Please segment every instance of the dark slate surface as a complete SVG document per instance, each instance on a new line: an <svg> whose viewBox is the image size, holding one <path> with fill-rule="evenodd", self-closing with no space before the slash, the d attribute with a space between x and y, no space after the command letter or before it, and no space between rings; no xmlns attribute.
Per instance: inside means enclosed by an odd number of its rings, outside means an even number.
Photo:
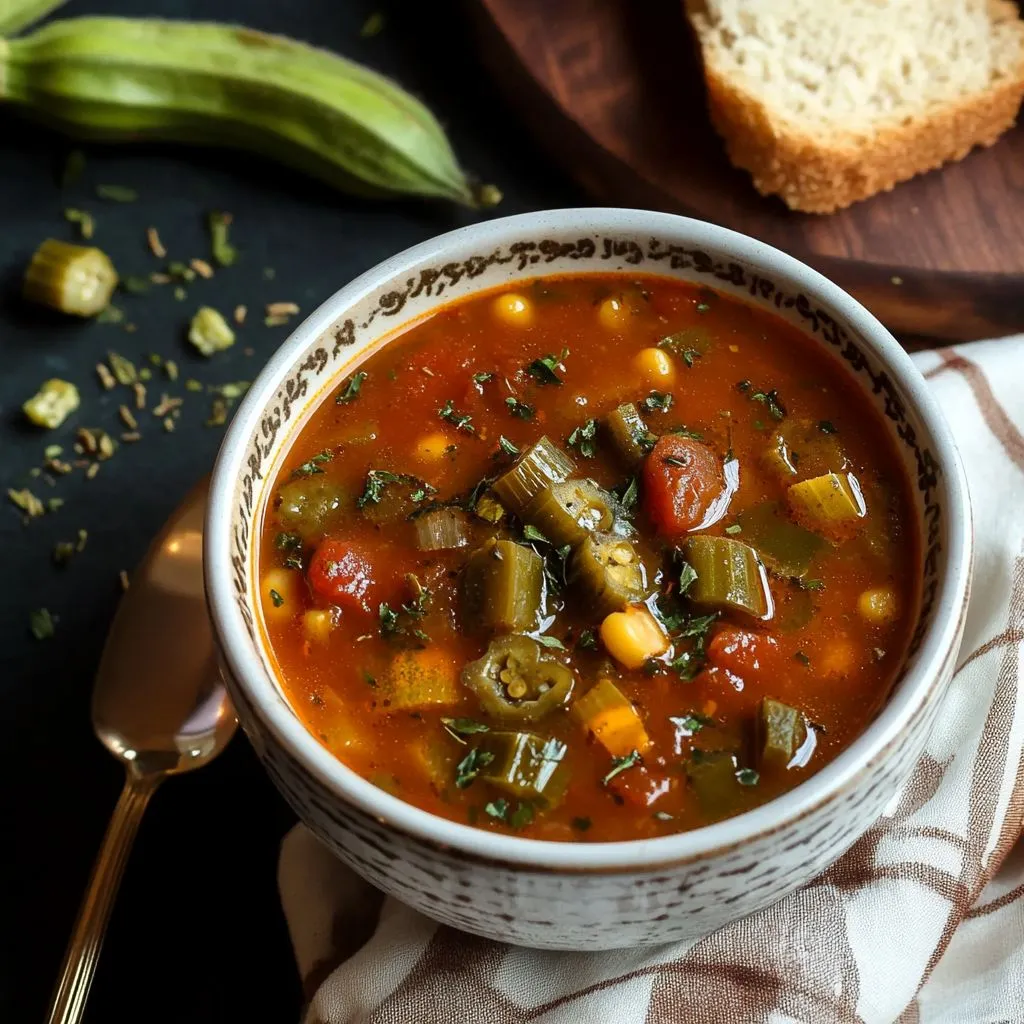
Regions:
<svg viewBox="0 0 1024 1024"><path fill-rule="evenodd" d="M349 279L398 250L473 219L466 211L414 203L373 204L347 199L289 173L243 156L169 148L89 149L85 176L63 194L54 175L68 146L55 136L0 113L0 402L2 487L24 486L46 443L68 442L75 425L116 425L116 401L98 389L92 367L109 347L139 361L152 351L177 358L183 373L211 382L250 379L284 334L254 317L231 352L208 363L189 354L182 327L201 300L228 310L241 301L257 313L268 300L294 300L308 311ZM25 528L11 506L0 514L3 644L0 674L0 879L0 1021L40 1021L92 859L121 784L121 769L93 738L88 720L89 686L118 596L117 571L133 565L172 508L212 463L222 431L205 427L206 401L189 395L177 433L166 434L147 422L143 443L123 447L92 482L77 474L51 490L35 481L36 490L66 498L64 509ZM164 786L147 812L115 910L87 1018L104 1024L296 1020L301 999L275 886L276 851L293 817L262 773L243 738L212 766ZM583 197L544 161L488 83L456 2L380 5L326 0L72 0L63 12L215 18L294 35L360 59L395 76L440 112L464 164L505 190L504 213L580 203ZM142 241L146 225L157 225L172 256L204 255L208 246L203 214L210 209L231 210L242 261L176 303L167 289L121 301L139 330L132 335L115 325L71 323L24 307L16 297L20 270L43 237L74 237L61 214L65 206L87 207L98 217L97 240L125 274L156 269ZM83 407L56 435L26 428L19 403L50 375L79 382ZM83 527L89 531L88 548L66 569L50 565L50 547ZM26 629L29 611L45 605L61 618L55 639L37 643ZM92 195L98 182L132 186L142 197L135 205L104 204ZM376 38L360 39L359 27L378 5L388 14L387 28ZM265 281L263 267L275 268L275 280Z"/></svg>

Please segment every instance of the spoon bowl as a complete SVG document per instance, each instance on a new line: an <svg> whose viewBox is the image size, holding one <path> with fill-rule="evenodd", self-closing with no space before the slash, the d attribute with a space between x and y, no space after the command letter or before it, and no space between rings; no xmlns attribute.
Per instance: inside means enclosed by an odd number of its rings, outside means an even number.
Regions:
<svg viewBox="0 0 1024 1024"><path fill-rule="evenodd" d="M103 841L67 949L48 1017L50 1024L72 1024L81 1020L119 883L143 813L152 794L165 777L201 767L217 755L233 736L237 722L218 672L204 596L202 565L202 531L208 485L205 478L183 501L151 545L117 611L104 649L93 690L92 719L97 738L125 765L126 780Z"/></svg>

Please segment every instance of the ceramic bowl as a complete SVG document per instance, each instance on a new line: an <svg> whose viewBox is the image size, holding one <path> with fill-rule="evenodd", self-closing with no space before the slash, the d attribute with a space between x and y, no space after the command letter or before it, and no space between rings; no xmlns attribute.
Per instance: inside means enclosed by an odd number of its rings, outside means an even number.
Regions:
<svg viewBox="0 0 1024 1024"><path fill-rule="evenodd" d="M299 817L338 857L382 890L441 922L488 937L536 947L590 950L666 942L701 935L772 903L820 873L857 839L901 790L921 750L951 675L964 621L970 574L972 533L964 472L948 427L919 373L901 347L873 316L835 284L779 250L711 224L660 213L620 209L569 209L491 220L441 236L394 256L340 289L294 331L254 382L228 430L214 471L205 534L206 587L222 669L243 727L268 772ZM451 301L537 276L612 271L654 273L707 285L789 320L836 359L885 419L912 482L923 547L920 615L903 672L886 707L861 737L822 770L785 795L743 815L693 831L661 838L611 843L554 843L483 831L431 815L372 785L340 763L308 733L282 692L263 641L254 570L255 547L274 478L291 443L329 389L402 328Z"/></svg>

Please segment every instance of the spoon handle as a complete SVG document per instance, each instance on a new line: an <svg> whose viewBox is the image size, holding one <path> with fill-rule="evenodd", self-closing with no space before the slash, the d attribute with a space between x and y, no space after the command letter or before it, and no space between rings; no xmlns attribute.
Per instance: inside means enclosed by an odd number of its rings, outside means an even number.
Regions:
<svg viewBox="0 0 1024 1024"><path fill-rule="evenodd" d="M82 1017L101 949L107 925L123 872L144 811L153 793L163 777L161 773L136 775L129 771L125 784L113 813L93 869L65 955L58 984L54 993L48 1018L49 1024L77 1024Z"/></svg>

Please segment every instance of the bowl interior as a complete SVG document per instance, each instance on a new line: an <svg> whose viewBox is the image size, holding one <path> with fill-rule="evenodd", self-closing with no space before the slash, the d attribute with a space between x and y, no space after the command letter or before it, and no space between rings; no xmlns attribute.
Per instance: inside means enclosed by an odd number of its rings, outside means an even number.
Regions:
<svg viewBox="0 0 1024 1024"><path fill-rule="evenodd" d="M720 842L735 841L789 814L799 814L847 784L890 744L936 684L939 666L955 642L966 595L970 557L970 524L962 468L944 421L908 357L878 322L840 289L791 258L749 238L704 223L668 215L626 210L569 210L507 218L454 232L402 253L342 288L296 330L255 381L229 430L215 471L207 529L207 584L215 628L235 679L266 724L303 764L326 780L341 797L430 839L478 849L493 845L507 859L514 846L564 848L556 863L597 847L638 847L639 843L559 844L486 833L439 819L369 785L338 762L307 733L280 689L272 655L263 639L253 565L261 522L282 458L329 388L393 336L443 304L522 279L548 275L634 271L696 282L766 309L792 323L835 356L886 420L911 484L922 547L919 614L901 677L880 717L851 747L802 785L765 806L716 825L643 843L674 846L673 856L697 853Z"/></svg>

